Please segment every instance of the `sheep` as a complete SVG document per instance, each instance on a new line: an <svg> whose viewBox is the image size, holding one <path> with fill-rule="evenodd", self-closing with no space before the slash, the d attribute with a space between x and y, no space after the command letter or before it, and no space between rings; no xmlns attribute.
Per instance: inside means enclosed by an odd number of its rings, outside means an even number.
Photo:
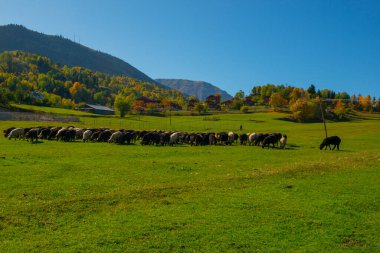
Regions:
<svg viewBox="0 0 380 253"><path fill-rule="evenodd" d="M38 138L43 139L47 139L51 131L49 128L44 128L40 129L39 133Z"/></svg>
<svg viewBox="0 0 380 253"><path fill-rule="evenodd" d="M328 146L331 151L331 146L329 145L334 145L334 146L332 150L334 150L337 146L337 150L339 150L339 146L341 142L341 139L337 136L333 136L329 137L326 137L320 145L320 150L322 150L325 146L325 150L326 150Z"/></svg>
<svg viewBox="0 0 380 253"><path fill-rule="evenodd" d="M282 135L282 136L280 140L280 148L283 149L284 149L287 141L287 135L286 134Z"/></svg>
<svg viewBox="0 0 380 253"><path fill-rule="evenodd" d="M7 138L10 132L15 129L15 127L11 127L5 130L3 130L3 134L5 138Z"/></svg>
<svg viewBox="0 0 380 253"><path fill-rule="evenodd" d="M112 131L110 130L106 130L100 133L98 139L97 137L97 142L107 142L111 136L114 132L112 129Z"/></svg>
<svg viewBox="0 0 380 253"><path fill-rule="evenodd" d="M216 138L214 133L210 133L208 137L209 139L209 145L216 145L217 143Z"/></svg>
<svg viewBox="0 0 380 253"><path fill-rule="evenodd" d="M171 133L170 138L169 145L173 146L173 145L178 143L179 135L180 137L180 132L176 132L172 134Z"/></svg>
<svg viewBox="0 0 380 253"><path fill-rule="evenodd" d="M114 132L110 137L108 140L108 143L114 143L112 142L116 143L120 141L119 140L122 136L122 132L120 131L116 131L118 132Z"/></svg>
<svg viewBox="0 0 380 253"><path fill-rule="evenodd" d="M170 137L172 133L168 132L162 132L164 133L160 133L160 144L164 146L165 145L169 144L170 142Z"/></svg>
<svg viewBox="0 0 380 253"><path fill-rule="evenodd" d="M17 139L22 139L20 138L24 139L25 133L24 134L25 129L23 128L16 128L12 130L8 135L8 139L11 140L12 138Z"/></svg>
<svg viewBox="0 0 380 253"><path fill-rule="evenodd" d="M122 132L122 136L118 139L117 144L124 144L125 142L129 145L133 139L134 137L133 133L129 132Z"/></svg>
<svg viewBox="0 0 380 253"><path fill-rule="evenodd" d="M56 137L57 134L60 129L62 129L62 127L54 127L50 129L50 132L47 138L49 140L51 140Z"/></svg>
<svg viewBox="0 0 380 253"><path fill-rule="evenodd" d="M32 128L32 129L28 131L25 135L25 137L29 142L29 138L30 139L32 143L35 139L36 143L38 140L38 134L39 128Z"/></svg>
<svg viewBox="0 0 380 253"><path fill-rule="evenodd" d="M74 128L75 132L76 132L75 137L75 139L79 140L82 139L83 135L83 134L85 130L80 128Z"/></svg>
<svg viewBox="0 0 380 253"><path fill-rule="evenodd" d="M85 141L89 142L87 141L90 140L92 133L92 131L91 130L87 130L83 132L83 136L82 138L83 142L87 142Z"/></svg>
<svg viewBox="0 0 380 253"><path fill-rule="evenodd" d="M246 145L248 139L248 135L244 133L239 136L241 146L242 145Z"/></svg>
<svg viewBox="0 0 380 253"><path fill-rule="evenodd" d="M255 144L255 141L257 137L257 134L255 133L251 133L249 134L248 135L248 143L250 146Z"/></svg>
<svg viewBox="0 0 380 253"><path fill-rule="evenodd" d="M274 146L277 140L277 137L275 135L271 134L272 135L268 135L267 138L266 136L262 142L262 147L263 149L266 145L268 148L269 149L271 143L273 148L274 148Z"/></svg>
<svg viewBox="0 0 380 253"><path fill-rule="evenodd" d="M228 135L228 143L231 144L234 142L235 138L235 134L233 132L229 132Z"/></svg>

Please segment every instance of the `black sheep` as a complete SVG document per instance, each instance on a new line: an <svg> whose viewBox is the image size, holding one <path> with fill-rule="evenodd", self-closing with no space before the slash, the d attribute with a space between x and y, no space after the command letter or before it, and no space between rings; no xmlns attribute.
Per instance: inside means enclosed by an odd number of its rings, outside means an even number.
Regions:
<svg viewBox="0 0 380 253"><path fill-rule="evenodd" d="M241 146L242 145L246 145L246 144L248 140L248 135L244 133L239 136Z"/></svg>
<svg viewBox="0 0 380 253"><path fill-rule="evenodd" d="M37 128L32 128L34 129L30 129L25 135L25 138L29 141L30 138L31 142L34 142L34 139L37 143L38 139L38 133L39 129Z"/></svg>
<svg viewBox="0 0 380 253"><path fill-rule="evenodd" d="M263 149L266 145L268 148L269 149L271 143L274 149L274 146L277 141L277 137L274 135L267 135L269 136L265 137L262 143L262 147Z"/></svg>
<svg viewBox="0 0 380 253"><path fill-rule="evenodd" d="M324 139L322 143L320 145L320 150L322 150L325 146L325 150L326 150L328 146L331 151L331 146L329 145L334 145L334 146L332 150L334 150L337 146L337 150L339 150L339 146L341 142L341 139L337 136L332 136Z"/></svg>
<svg viewBox="0 0 380 253"><path fill-rule="evenodd" d="M14 127L10 127L12 128L9 128L5 130L3 130L3 133L5 138L8 137L9 133L16 128Z"/></svg>

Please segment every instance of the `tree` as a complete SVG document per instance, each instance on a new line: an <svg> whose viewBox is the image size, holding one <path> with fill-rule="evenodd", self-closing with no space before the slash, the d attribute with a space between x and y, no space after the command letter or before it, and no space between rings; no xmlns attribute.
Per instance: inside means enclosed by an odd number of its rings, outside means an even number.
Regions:
<svg viewBox="0 0 380 253"><path fill-rule="evenodd" d="M346 118L345 117L347 113L346 105L340 100L338 100L333 111L338 117L340 119Z"/></svg>
<svg viewBox="0 0 380 253"><path fill-rule="evenodd" d="M300 90L297 88L293 88L292 93L291 91L290 98L292 102L293 100L293 102L299 99L301 96Z"/></svg>
<svg viewBox="0 0 380 253"><path fill-rule="evenodd" d="M232 104L232 108L236 110L240 110L243 105L244 105L243 100L239 99L234 99Z"/></svg>
<svg viewBox="0 0 380 253"><path fill-rule="evenodd" d="M115 109L119 111L120 115L120 117L124 117L128 111L129 112L131 109L131 104L127 101L125 97L120 94L118 94L115 99L114 106Z"/></svg>
<svg viewBox="0 0 380 253"><path fill-rule="evenodd" d="M320 118L320 114L319 107L317 103L309 100L310 99L304 98L300 98L293 102L291 104L290 109L292 112L294 120L295 119L300 121L321 119Z"/></svg>
<svg viewBox="0 0 380 253"><path fill-rule="evenodd" d="M282 93L273 93L270 98L269 103L275 111L276 111L278 107L289 104L288 103L288 101L280 94Z"/></svg>
<svg viewBox="0 0 380 253"><path fill-rule="evenodd" d="M372 111L371 97L368 95L365 97L363 98L360 94L359 97L359 103L364 111Z"/></svg>
<svg viewBox="0 0 380 253"><path fill-rule="evenodd" d="M8 99L6 95L6 90L4 88L0 88L0 104L3 105L9 104L8 103Z"/></svg>
<svg viewBox="0 0 380 253"><path fill-rule="evenodd" d="M309 88L307 90L308 94L309 93L311 98L315 98L316 94L316 90L314 85L312 83Z"/></svg>
<svg viewBox="0 0 380 253"><path fill-rule="evenodd" d="M205 103L201 103L199 102L195 104L195 108L194 108L199 114L207 112L208 108L206 104Z"/></svg>
<svg viewBox="0 0 380 253"><path fill-rule="evenodd" d="M144 102L140 100L135 100L132 104L132 110L140 112L143 112L144 110Z"/></svg>
<svg viewBox="0 0 380 253"><path fill-rule="evenodd" d="M235 94L234 98L241 99L242 99L246 96L245 95L244 91L240 90Z"/></svg>
<svg viewBox="0 0 380 253"><path fill-rule="evenodd" d="M206 103L208 107L209 108L213 110L220 110L220 105L221 95L219 94L212 94L214 95L210 95L206 97L205 105Z"/></svg>

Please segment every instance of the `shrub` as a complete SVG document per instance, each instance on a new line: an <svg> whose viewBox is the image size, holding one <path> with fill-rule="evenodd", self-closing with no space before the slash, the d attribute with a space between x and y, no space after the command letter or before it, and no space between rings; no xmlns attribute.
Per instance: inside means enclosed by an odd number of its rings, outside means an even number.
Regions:
<svg viewBox="0 0 380 253"><path fill-rule="evenodd" d="M240 111L244 113L248 113L249 109L249 107L247 106L242 106L240 109Z"/></svg>

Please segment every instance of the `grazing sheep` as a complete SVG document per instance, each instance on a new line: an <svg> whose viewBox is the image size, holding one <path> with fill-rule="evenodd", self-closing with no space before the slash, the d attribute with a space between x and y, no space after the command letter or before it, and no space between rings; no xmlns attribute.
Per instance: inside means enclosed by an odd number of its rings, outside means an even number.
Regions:
<svg viewBox="0 0 380 253"><path fill-rule="evenodd" d="M68 130L68 129L64 127L64 128L59 129L56 134L55 136L57 141L59 140L63 140L64 135L65 135Z"/></svg>
<svg viewBox="0 0 380 253"><path fill-rule="evenodd" d="M82 138L83 142L88 142L90 140L92 133L92 131L91 130L87 130L83 132L83 136Z"/></svg>
<svg viewBox="0 0 380 253"><path fill-rule="evenodd" d="M179 138L180 134L180 132L176 132L172 134L171 133L170 138L169 145L173 146L173 145L178 143Z"/></svg>
<svg viewBox="0 0 380 253"><path fill-rule="evenodd" d="M110 137L108 141L108 143L118 143L120 138L122 137L122 132L120 131L116 131L118 132L113 133Z"/></svg>
<svg viewBox="0 0 380 253"><path fill-rule="evenodd" d="M49 128L42 128L44 129L40 129L39 133L38 138L43 139L47 139L51 131Z"/></svg>
<svg viewBox="0 0 380 253"><path fill-rule="evenodd" d="M218 133L215 135L217 142L221 143L219 144L224 144L224 145L228 144L228 134L225 132L220 132L221 133Z"/></svg>
<svg viewBox="0 0 380 253"><path fill-rule="evenodd" d="M117 143L120 144L124 144L126 141L127 146L128 145L131 143L131 139L132 141L134 137L133 133L129 132L123 132L121 137L119 138Z"/></svg>
<svg viewBox="0 0 380 253"><path fill-rule="evenodd" d="M39 128L32 128L32 129L28 131L25 135L25 138L29 141L30 138L31 142L38 141L38 136Z"/></svg>
<svg viewBox="0 0 380 253"><path fill-rule="evenodd" d="M75 137L76 140L79 140L83 138L83 134L85 130L80 128L74 128L75 132L76 132Z"/></svg>
<svg viewBox="0 0 380 253"><path fill-rule="evenodd" d="M228 143L232 144L234 142L235 138L235 134L233 132L229 132L228 135Z"/></svg>
<svg viewBox="0 0 380 253"><path fill-rule="evenodd" d="M56 137L57 134L60 129L62 129L62 127L54 127L50 129L50 133L47 138L49 140L51 140Z"/></svg>
<svg viewBox="0 0 380 253"><path fill-rule="evenodd" d="M114 132L110 130L106 130L100 133L98 139L97 137L97 142L107 142L113 133Z"/></svg>
<svg viewBox="0 0 380 253"><path fill-rule="evenodd" d="M170 139L171 133L167 132L163 132L165 133L160 133L160 144L164 146L165 145L169 144L170 143Z"/></svg>
<svg viewBox="0 0 380 253"><path fill-rule="evenodd" d="M16 128L12 130L8 135L8 139L11 140L12 138L17 139L22 139L20 138L24 139L25 133L24 134L25 129L23 128Z"/></svg>
<svg viewBox="0 0 380 253"><path fill-rule="evenodd" d="M284 149L287 141L287 135L286 134L282 135L282 136L280 140L280 148L283 149Z"/></svg>
<svg viewBox="0 0 380 253"><path fill-rule="evenodd" d="M248 143L250 146L255 144L257 138L257 134L255 133L250 133L252 134L248 134Z"/></svg>
<svg viewBox="0 0 380 253"><path fill-rule="evenodd" d="M5 130L3 130L3 134L5 138L7 138L10 132L16 128L14 127L10 127L12 128L9 128Z"/></svg>
<svg viewBox="0 0 380 253"><path fill-rule="evenodd" d="M217 143L217 141L214 133L210 133L208 137L209 139L209 145L216 145Z"/></svg>
<svg viewBox="0 0 380 253"><path fill-rule="evenodd" d="M248 140L248 135L244 133L239 136L241 146L242 145L246 145L246 144Z"/></svg>
<svg viewBox="0 0 380 253"><path fill-rule="evenodd" d="M328 146L331 151L331 146L329 145L334 145L334 146L332 150L334 150L337 146L337 150L339 150L339 146L341 142L341 139L337 136L332 136L324 139L322 143L320 145L320 150L322 150L325 146L325 150L326 150Z"/></svg>
<svg viewBox="0 0 380 253"><path fill-rule="evenodd" d="M278 146L279 142L282 137L282 134L280 133L274 133L271 135L274 135L276 139L276 141L275 141L277 148Z"/></svg>
<svg viewBox="0 0 380 253"><path fill-rule="evenodd" d="M275 144L277 140L277 139L275 135L267 135L269 136L265 137L262 143L262 147L263 149L266 145L268 148L269 149L271 143L273 146L272 145L273 149Z"/></svg>

